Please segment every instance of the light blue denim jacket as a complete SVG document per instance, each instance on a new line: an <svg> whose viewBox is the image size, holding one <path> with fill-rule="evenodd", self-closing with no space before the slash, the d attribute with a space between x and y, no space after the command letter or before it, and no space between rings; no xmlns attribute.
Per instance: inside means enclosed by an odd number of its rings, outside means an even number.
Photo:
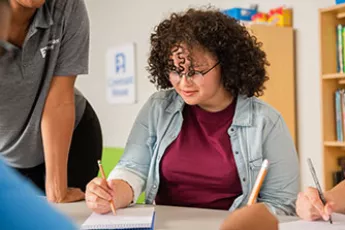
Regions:
<svg viewBox="0 0 345 230"><path fill-rule="evenodd" d="M294 215L296 198L299 190L299 165L294 144L287 127L281 115L269 105L254 97L249 98L239 95L237 99L237 103L233 122L228 131L242 187L243 193L236 199L231 207L230 211L246 205L262 163L263 159L269 159L269 169L258 198L257 202L264 202L274 214L283 215ZM139 112L128 139L123 156L111 173L108 179L122 179L128 182L134 191L134 202L141 193L145 191L145 202L151 205L154 201L159 187L160 177L160 161L167 148L177 137L181 129L183 121L182 112L185 104L182 98L173 89L154 93Z"/></svg>

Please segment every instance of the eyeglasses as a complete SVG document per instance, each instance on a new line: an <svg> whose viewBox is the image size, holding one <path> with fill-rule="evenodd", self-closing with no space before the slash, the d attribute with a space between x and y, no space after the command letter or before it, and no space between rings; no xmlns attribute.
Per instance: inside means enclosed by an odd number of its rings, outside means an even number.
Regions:
<svg viewBox="0 0 345 230"><path fill-rule="evenodd" d="M190 80L197 84L199 84L203 82L203 80L204 76L208 73L218 65L220 64L219 60L216 64L206 71L203 72L192 70L187 73L184 73L176 71L170 71L169 74L169 79L172 84L176 84L180 83L181 80L184 74L187 80Z"/></svg>

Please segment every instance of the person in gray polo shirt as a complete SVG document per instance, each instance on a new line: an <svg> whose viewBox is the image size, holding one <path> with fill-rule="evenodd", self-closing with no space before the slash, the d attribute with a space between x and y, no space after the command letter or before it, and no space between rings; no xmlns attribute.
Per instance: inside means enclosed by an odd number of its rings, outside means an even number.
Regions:
<svg viewBox="0 0 345 230"><path fill-rule="evenodd" d="M0 92L0 152L7 164L27 177L45 193L49 201L56 202L71 202L84 199L84 192L86 185L98 172L97 160L101 158L102 148L102 138L100 125L94 110L83 96L74 86L76 75L87 74L88 70L89 36L89 21L84 0L10 0L12 12L7 48L11 46L14 54L1 59Z"/></svg>

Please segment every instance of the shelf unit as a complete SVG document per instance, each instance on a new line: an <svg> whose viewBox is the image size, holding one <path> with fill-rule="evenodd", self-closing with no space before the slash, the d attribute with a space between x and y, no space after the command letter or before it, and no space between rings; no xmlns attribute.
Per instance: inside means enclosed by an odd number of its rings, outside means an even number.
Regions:
<svg viewBox="0 0 345 230"><path fill-rule="evenodd" d="M337 73L337 25L341 24L345 25L345 4L341 4L319 10L320 49L321 55L320 65L321 69L320 79L321 89L321 117L322 137L323 139L321 149L322 147L323 161L323 169L324 189L329 190L334 186L333 181L333 173L338 170L338 163L337 161L340 156L345 156L345 142L338 142L336 132L335 98L334 94L337 89L341 88L345 88L345 73Z"/></svg>

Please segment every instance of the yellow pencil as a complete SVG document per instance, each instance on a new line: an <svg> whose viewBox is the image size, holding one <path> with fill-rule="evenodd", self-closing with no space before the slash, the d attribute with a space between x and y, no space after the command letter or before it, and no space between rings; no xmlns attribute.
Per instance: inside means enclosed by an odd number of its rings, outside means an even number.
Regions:
<svg viewBox="0 0 345 230"><path fill-rule="evenodd" d="M247 205L251 205L255 203L260 190L263 182L267 173L267 171L269 163L267 159L266 158L263 162L257 178L255 183L251 194L248 201Z"/></svg>
<svg viewBox="0 0 345 230"><path fill-rule="evenodd" d="M98 160L98 163L99 167L102 177L102 178L106 180L106 178L102 165L100 160ZM114 201L112 200L108 202L110 202L111 209L114 215L116 215L116 211Z"/></svg>

